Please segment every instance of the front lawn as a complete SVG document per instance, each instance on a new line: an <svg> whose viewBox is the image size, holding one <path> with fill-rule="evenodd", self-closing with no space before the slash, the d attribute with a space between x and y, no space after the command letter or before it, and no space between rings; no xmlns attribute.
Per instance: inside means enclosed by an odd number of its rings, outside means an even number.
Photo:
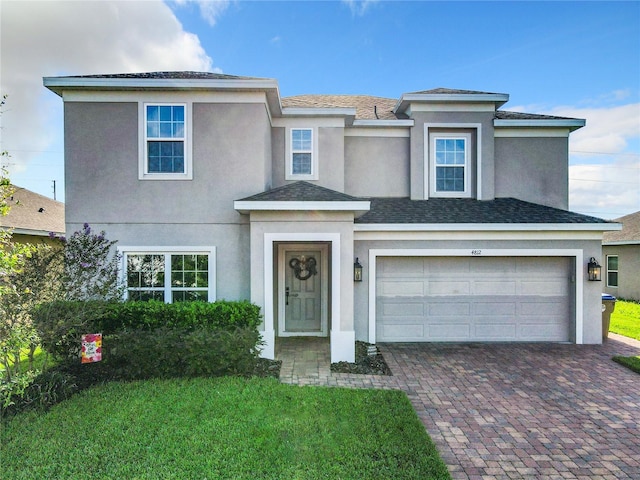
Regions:
<svg viewBox="0 0 640 480"><path fill-rule="evenodd" d="M273 379L223 377L147 381L126 383L114 382L84 391L46 413L27 412L4 421L1 434L3 478L20 479L45 478L158 479L162 478L183 479L314 479L318 478L423 479L444 479L451 478L404 392L392 390L362 390L284 385Z"/></svg>
<svg viewBox="0 0 640 480"><path fill-rule="evenodd" d="M610 331L619 334L639 340L640 340L640 304L628 301L616 301L615 308L611 315Z"/></svg>

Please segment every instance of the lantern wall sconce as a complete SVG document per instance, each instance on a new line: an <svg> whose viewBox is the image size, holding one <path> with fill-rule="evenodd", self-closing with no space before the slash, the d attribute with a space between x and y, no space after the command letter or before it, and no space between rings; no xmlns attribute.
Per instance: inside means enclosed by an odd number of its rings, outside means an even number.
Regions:
<svg viewBox="0 0 640 480"><path fill-rule="evenodd" d="M357 282L362 282L362 273L363 267L359 262L358 256L354 264L354 281Z"/></svg>
<svg viewBox="0 0 640 480"><path fill-rule="evenodd" d="M601 267L598 263L594 257L591 257L587 267L588 275L588 281L601 281Z"/></svg>

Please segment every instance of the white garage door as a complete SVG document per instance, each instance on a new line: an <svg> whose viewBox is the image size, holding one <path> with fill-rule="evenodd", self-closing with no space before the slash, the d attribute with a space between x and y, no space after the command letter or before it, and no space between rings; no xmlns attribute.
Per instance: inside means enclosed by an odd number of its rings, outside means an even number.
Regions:
<svg viewBox="0 0 640 480"><path fill-rule="evenodd" d="M560 257L380 257L377 261L376 338L381 342L434 341L569 341L573 315L573 291L575 287L571 281L572 259Z"/></svg>

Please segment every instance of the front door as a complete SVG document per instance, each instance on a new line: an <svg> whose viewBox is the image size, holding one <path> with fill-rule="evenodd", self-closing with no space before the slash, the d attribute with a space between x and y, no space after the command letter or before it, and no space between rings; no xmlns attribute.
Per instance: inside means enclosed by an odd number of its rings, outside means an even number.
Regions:
<svg viewBox="0 0 640 480"><path fill-rule="evenodd" d="M287 245L280 245L279 252L279 335L284 336L326 336L327 328L327 255L327 246L311 244Z"/></svg>

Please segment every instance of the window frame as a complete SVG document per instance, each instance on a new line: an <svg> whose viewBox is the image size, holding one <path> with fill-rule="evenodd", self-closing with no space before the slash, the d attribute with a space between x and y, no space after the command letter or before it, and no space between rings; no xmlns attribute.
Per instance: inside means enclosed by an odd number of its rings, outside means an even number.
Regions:
<svg viewBox="0 0 640 480"><path fill-rule="evenodd" d="M172 286L172 278L171 259L172 255L208 255L207 296L207 302L216 302L216 272L217 268L216 261L216 247L212 246L200 247L189 246L181 247L158 247L136 246L126 246L116 248L120 259L119 279L124 286L123 300L128 300L129 294L129 287L127 283L128 272L127 268L129 256L138 255L164 255L164 281L162 287L139 287L136 291L160 291L164 292L164 303L173 303L173 292L178 291L197 290L202 287L197 288L175 287Z"/></svg>
<svg viewBox="0 0 640 480"><path fill-rule="evenodd" d="M619 254L613 254L611 255L606 255L606 286L610 288L618 288L619 284ZM609 259L616 257L617 269L610 269L609 264ZM610 273L616 273L616 280L615 285L611 284L609 276Z"/></svg>
<svg viewBox="0 0 640 480"><path fill-rule="evenodd" d="M286 163L285 180L319 180L318 169L318 145L317 138L318 132L316 127L288 127L286 130L286 156L287 160ZM297 153L307 153L311 155L311 172L302 174L293 173L293 166L294 154ZM293 131L307 131L311 132L311 149L294 149L294 138Z"/></svg>
<svg viewBox="0 0 640 480"><path fill-rule="evenodd" d="M429 175L430 179L429 186L429 195L433 197L467 198L471 196L471 166L472 152L470 151L472 147L472 135L467 132L450 132L432 132L429 138ZM464 140L464 165L455 164L455 168L462 168L464 177L463 182L464 186L462 191L439 191L437 188L437 168L447 165L438 165L436 159L436 145L439 140Z"/></svg>
<svg viewBox="0 0 640 480"><path fill-rule="evenodd" d="M138 103L139 109L139 155L138 176L140 180L192 180L192 106L191 102L144 101ZM182 141L184 144L184 172L149 172L148 157L148 142L159 139L147 136L147 106L180 106L184 107L184 134L182 138L177 138L171 141ZM163 141L161 136L159 141Z"/></svg>

